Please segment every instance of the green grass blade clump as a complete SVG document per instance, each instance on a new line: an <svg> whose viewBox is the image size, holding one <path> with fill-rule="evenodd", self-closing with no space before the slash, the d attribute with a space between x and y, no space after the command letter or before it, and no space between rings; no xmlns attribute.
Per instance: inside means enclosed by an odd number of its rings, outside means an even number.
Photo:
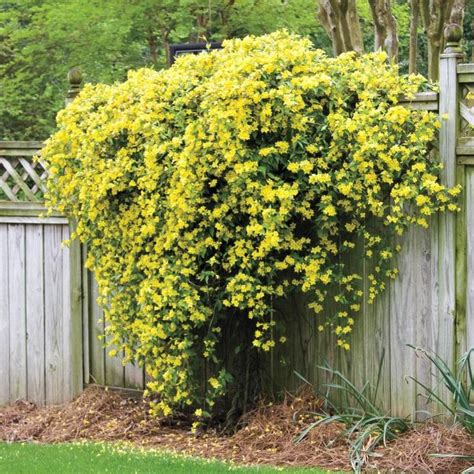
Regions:
<svg viewBox="0 0 474 474"><path fill-rule="evenodd" d="M436 370L433 375L438 383L432 385L434 388L429 387L421 382L415 377L409 377L417 384L424 389L425 395L428 402L436 401L442 405L453 417L455 422L459 421L469 433L474 435L474 406L471 402L474 391L474 376L472 368L471 360L474 356L474 347L467 351L459 360L454 369L450 368L446 362L441 357L435 353L412 345L407 345L432 364ZM437 387L442 386L446 387L451 395L451 400L447 401L440 395Z"/></svg>
<svg viewBox="0 0 474 474"><path fill-rule="evenodd" d="M342 423L345 427L344 434L350 443L350 461L354 472L360 472L377 446L384 444L398 437L400 433L407 431L411 426L410 421L404 418L391 416L385 413L376 400L381 377L381 367L384 361L382 356L379 367L377 381L375 387L367 383L360 389L341 372L326 365L319 368L331 376L333 381L324 385L329 390L324 394L325 406L330 408L322 413L315 414L321 418L307 426L295 439L295 444L303 441L314 428L332 422ZM342 394L344 402L337 405L330 400L331 390Z"/></svg>

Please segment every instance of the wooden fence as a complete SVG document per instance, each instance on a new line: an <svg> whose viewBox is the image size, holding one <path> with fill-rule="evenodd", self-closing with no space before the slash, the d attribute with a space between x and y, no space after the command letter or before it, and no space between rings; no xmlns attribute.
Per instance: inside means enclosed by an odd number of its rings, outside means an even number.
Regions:
<svg viewBox="0 0 474 474"><path fill-rule="evenodd" d="M277 310L287 317L290 330L289 346L278 350L274 357L273 367L278 366L273 382L276 387L296 388L302 382L294 373L298 372L318 388L327 380L327 374L317 367L327 364L339 369L361 388L367 382L375 384L383 360L378 398L389 412L401 415L413 415L428 408L423 399L416 395L421 391L409 377L415 377L428 386L434 386L433 369L406 344L410 344L435 351L453 368L457 358L474 344L474 137L474 73L474 64L459 64L462 56L457 44L451 44L440 58L440 95L420 94L408 107L438 111L440 116L439 157L443 164L442 182L450 186L462 184L461 211L458 215L444 214L432 217L429 230L411 227L402 240L403 251L398 258L399 276L371 306L365 301L357 318L349 352L337 349L334 337L317 331L320 321L306 309L302 298L280 304ZM360 255L352 255L349 264L367 278L372 262ZM448 394L441 389L442 396L448 401Z"/></svg>
<svg viewBox="0 0 474 474"><path fill-rule="evenodd" d="M144 389L144 371L132 365L123 367L120 360L108 357L102 341L97 337L105 332L101 308L96 304L97 286L92 275L83 268L85 249L76 241L68 248L61 243L69 238L71 225L64 216L57 215L42 217L46 210L43 205L44 183L46 172L40 162L32 159L41 149L41 142L0 142L0 381L0 405L12 403L18 399L26 399L39 405L64 403L77 396L85 385L92 383L121 387Z"/></svg>
<svg viewBox="0 0 474 474"><path fill-rule="evenodd" d="M406 376L415 376L430 386L433 382L431 371L405 344L409 343L434 350L453 366L456 358L469 347L474 346L474 139L471 131L474 124L474 64L460 64L462 57L457 43L450 42L440 61L440 93L419 94L407 107L438 111L442 119L439 140L439 156L444 165L442 182L450 186L458 183L463 186L462 211L457 215L442 215L433 217L430 230L412 228L404 238L403 251L399 258L399 277L373 305L364 303L356 322L350 352L337 350L333 336L316 331L321 321L306 308L304 298L276 303L276 309L287 322L289 341L270 354L269 372L270 384L275 391L296 388L300 383L295 370L318 387L325 379L317 366L326 362L342 370L359 385L376 379L380 361L384 359L379 397L391 413L409 414L423 407L414 384L407 382ZM40 163L35 163L30 159L42 144L29 142L2 142L0 146L0 379L0 404L8 404L21 397L40 404L65 402L79 393L85 385L92 383L122 387L143 388L145 381L144 371L131 365L123 367L119 359L110 359L99 338L104 332L101 310L96 303L97 287L91 274L83 269L85 249L76 242L69 249L61 247L61 240L69 236L70 225L61 215L41 219L43 184L46 174ZM372 263L361 255L352 255L350 264L366 276ZM78 89L78 79L74 76L73 87Z"/></svg>
<svg viewBox="0 0 474 474"><path fill-rule="evenodd" d="M38 404L54 404L63 402L78 394L82 388L82 325L80 317L75 310L81 291L77 270L80 266L78 259L78 245L63 249L60 243L69 237L70 227L67 219L60 216L38 217L44 211L42 203L46 173L41 164L33 162L32 157L38 150L40 144L35 142L1 142L0 147L0 379L0 404L12 403L17 399L27 399Z"/></svg>

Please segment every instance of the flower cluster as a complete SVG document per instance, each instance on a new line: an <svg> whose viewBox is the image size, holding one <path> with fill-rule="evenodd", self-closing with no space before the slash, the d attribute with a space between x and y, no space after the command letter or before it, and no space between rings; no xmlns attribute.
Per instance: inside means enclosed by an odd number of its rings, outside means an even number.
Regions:
<svg viewBox="0 0 474 474"><path fill-rule="evenodd" d="M328 329L337 335L338 344L346 349L364 296L371 301L384 289L386 278L395 278L394 255L400 250L393 237L403 234L409 224L428 225L430 214L455 209L459 188L447 189L438 181L440 166L428 153L437 129L436 117L428 111L412 111L398 104L400 96L412 96L425 83L420 76L400 76L396 66L388 64L384 53L360 55L351 52L332 59L312 48L310 42L281 31L268 35L224 42L224 49L195 56L181 56L169 70L130 72L126 82L114 85L87 85L76 100L58 115L58 131L49 139L42 155L49 169L48 204L77 220L76 236L88 245L87 266L96 273L111 342L125 352L125 358L145 365L150 376L149 391L160 395L154 409L166 416L177 406L195 407L197 416L206 416L225 389L230 377L220 366L215 353L229 314L247 318L253 326L253 347L266 351L285 339L271 310L271 301L293 290L311 293L311 304L321 330ZM366 286L360 284L361 277L343 256L358 251L375 262ZM200 382L202 360L209 360L204 393Z"/></svg>

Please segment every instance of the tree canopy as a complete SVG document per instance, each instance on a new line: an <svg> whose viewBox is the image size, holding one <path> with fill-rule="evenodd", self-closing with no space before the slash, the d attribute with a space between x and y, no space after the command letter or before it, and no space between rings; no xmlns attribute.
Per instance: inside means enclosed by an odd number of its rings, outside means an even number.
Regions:
<svg viewBox="0 0 474 474"><path fill-rule="evenodd" d="M159 69L167 66L167 46L172 42L203 41L219 41L226 38L243 37L249 34L259 35L282 29L309 37L315 46L329 52L342 52L335 43L321 9L330 14L330 8L339 5L355 5L354 1L325 0L93 0L86 2L79 0L4 0L0 7L0 139L44 139L54 130L56 113L63 105L66 72L72 67L80 66L88 83L111 83L124 80L128 70L144 67ZM357 0L357 8L350 9L358 24L349 23L358 37L341 50L354 49L369 51L379 46L388 47L387 38L392 38L392 56L398 59L402 72L408 71L409 62L410 24L416 31L417 45L415 66L411 68L427 75L431 40L439 43L439 33L448 16L446 11L436 31L425 24L436 9L462 0L443 2L432 0ZM465 18L466 30L470 38L470 23L473 17L474 5L467 5ZM419 20L413 26L413 4L420 10ZM394 54L395 39L398 53Z"/></svg>

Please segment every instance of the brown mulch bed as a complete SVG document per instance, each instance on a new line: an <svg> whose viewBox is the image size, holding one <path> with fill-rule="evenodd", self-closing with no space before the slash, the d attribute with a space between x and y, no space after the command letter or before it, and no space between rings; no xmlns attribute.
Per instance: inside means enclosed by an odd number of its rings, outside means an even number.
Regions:
<svg viewBox="0 0 474 474"><path fill-rule="evenodd" d="M295 397L288 396L283 403L265 406L250 413L242 420L240 429L234 435L226 436L210 431L196 435L191 433L187 422L183 420L163 421L149 416L146 402L139 399L125 398L118 393L97 388L89 388L73 402L62 407L38 407L26 402L18 402L12 406L0 409L0 440L11 442L18 441L34 441L44 443L66 442L82 440L107 441L128 441L138 445L246 464L263 464L281 466L316 466L331 469L351 470L348 458L349 445L341 435L342 427L336 424L323 425L311 431L308 437L298 445L293 444L293 439L311 420L310 412L319 408L319 401L306 394ZM472 463L447 458L436 458L429 455L435 453L474 455L474 440L461 428L428 423L414 429L387 445L376 450L376 456L369 459L367 470L377 471L457 473L469 467Z"/></svg>

